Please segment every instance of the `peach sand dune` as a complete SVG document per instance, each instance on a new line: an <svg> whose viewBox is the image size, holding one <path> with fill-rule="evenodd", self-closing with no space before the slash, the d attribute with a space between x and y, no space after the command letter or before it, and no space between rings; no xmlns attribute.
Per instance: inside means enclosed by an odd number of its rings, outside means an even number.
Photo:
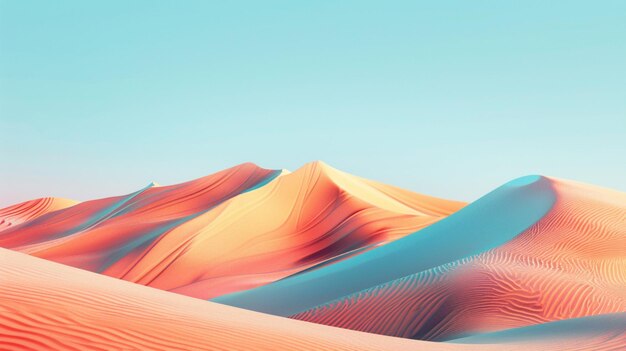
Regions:
<svg viewBox="0 0 626 351"><path fill-rule="evenodd" d="M192 181L172 186L150 186L128 195L88 201L42 215L27 222L17 221L0 232L0 246L54 261L153 287L205 299L266 284L310 268L363 252L412 233L441 219L463 207L465 203L440 199L415 193L350 175L319 162L308 164L292 173L282 170L269 170L247 163ZM12 214L27 206L18 204Z"/></svg>
<svg viewBox="0 0 626 351"><path fill-rule="evenodd" d="M576 333L568 333L558 324L554 326L544 325L544 330L517 330L504 335L484 335L482 340L467 340L465 344L451 344L412 340L359 332L278 317L221 305L135 284L74 268L0 248L0 344L3 350L280 350L522 350L618 350L626 341L626 331L622 328L626 320L626 315L609 315L600 320L578 321ZM544 334L552 335L551 328L558 332L559 338L545 338Z"/></svg>
<svg viewBox="0 0 626 351"><path fill-rule="evenodd" d="M555 195L555 201L549 210L536 222L504 244L474 256L464 257L349 294L337 300L323 304L292 316L298 319L374 333L428 340L448 340L462 336L550 322L560 320L626 311L626 194L580 183L552 178L542 178L544 182ZM449 233L441 232L447 238ZM489 227L484 223L483 230Z"/></svg>
<svg viewBox="0 0 626 351"><path fill-rule="evenodd" d="M626 325L626 193L550 177L528 176L511 181L470 204L423 195L347 174L320 162L312 162L291 173L285 170L269 170L247 163L178 185L160 186L154 183L131 194L82 202L56 198L42 198L0 209L0 258L0 350L107 350L130 349L153 350L387 350L624 350Z"/></svg>

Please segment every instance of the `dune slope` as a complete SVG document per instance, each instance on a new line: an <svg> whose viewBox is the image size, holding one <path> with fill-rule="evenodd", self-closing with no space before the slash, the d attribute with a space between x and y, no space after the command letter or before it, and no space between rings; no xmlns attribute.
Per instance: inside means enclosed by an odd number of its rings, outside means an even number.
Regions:
<svg viewBox="0 0 626 351"><path fill-rule="evenodd" d="M166 187L151 186L129 195L86 202L18 225L0 234L0 246L28 253L32 255L145 285L205 299L266 284L305 270L310 270L355 255L397 239L431 224L463 207L464 203L433 198L352 176L320 162L308 164L292 173L262 169L251 164L244 164L195 181Z"/></svg>
<svg viewBox="0 0 626 351"><path fill-rule="evenodd" d="M362 254L316 270L300 274L257 288L218 297L213 301L244 308L284 316L296 314L364 289L469 256L480 253L501 245L510 240L539 220L553 206L555 195L548 180L542 177L530 176L508 183L448 217L413 234Z"/></svg>
<svg viewBox="0 0 626 351"><path fill-rule="evenodd" d="M488 337L481 340L467 340L468 344L451 344L403 339L336 328L248 311L167 292L92 273L0 248L0 348L7 351L32 350L292 350L421 350L429 351L480 350L617 350L624 342L626 335L623 326L624 318L611 316L602 320L604 328L590 328L584 333L571 333L555 338L544 338L545 331L555 329L546 324L543 331L514 331L512 336L495 336L497 343ZM598 326L597 321L591 321L591 326Z"/></svg>
<svg viewBox="0 0 626 351"><path fill-rule="evenodd" d="M309 350L323 349L352 350L416 349L420 345L408 340L361 333L286 319L242 310L138 285L32 257L0 248L0 348L7 350L113 350L129 349L138 350Z"/></svg>
<svg viewBox="0 0 626 351"><path fill-rule="evenodd" d="M556 179L547 179L556 196L556 200L550 211L532 226L508 242L479 255L455 261L424 271L356 292L297 314L293 318L319 323L381 334L429 340L446 340L463 336L572 318L626 311L626 194L574 182Z"/></svg>
<svg viewBox="0 0 626 351"><path fill-rule="evenodd" d="M556 349L565 344L573 345L577 343L581 349L589 348L592 343L596 350L618 350L626 344L626 312L622 312L564 320L505 330L497 332L487 333L456 339L450 342L461 344L523 344L547 347L551 345Z"/></svg>
<svg viewBox="0 0 626 351"><path fill-rule="evenodd" d="M27 222L46 214L72 206L78 203L77 201L61 198L48 197L46 198L41 198L24 202L1 209L0 210L0 231L11 228L22 223Z"/></svg>

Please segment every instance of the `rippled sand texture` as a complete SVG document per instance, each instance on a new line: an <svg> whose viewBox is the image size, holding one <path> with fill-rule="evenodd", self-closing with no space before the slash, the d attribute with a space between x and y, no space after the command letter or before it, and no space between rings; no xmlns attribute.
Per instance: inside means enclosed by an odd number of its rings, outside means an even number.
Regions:
<svg viewBox="0 0 626 351"><path fill-rule="evenodd" d="M369 350L418 349L413 341L356 332L307 323L251 312L149 288L46 261L0 248L0 348L4 350L294 350Z"/></svg>
<svg viewBox="0 0 626 351"><path fill-rule="evenodd" d="M83 202L52 198L34 200L0 210L0 246L23 253L0 249L0 349L5 350L165 350L622 350L626 342L626 194L569 181L539 176L522 177L502 186L469 205L422 195L353 176L316 161L291 173L244 164L190 182L169 186L152 185L128 195Z"/></svg>
<svg viewBox="0 0 626 351"><path fill-rule="evenodd" d="M480 338L463 340L461 344L450 344L411 340L358 332L288 319L244 310L200 300L131 283L62 265L0 248L0 349L9 351L26 350L253 350L422 350L428 351L461 350L619 350L626 340L624 329L626 314L605 316L591 320L567 321L566 325L541 325L542 329L533 328L508 331L504 334L484 335Z"/></svg>
<svg viewBox="0 0 626 351"><path fill-rule="evenodd" d="M75 205L78 202L68 199L47 197L28 201L11 206L0 210L0 232L20 224L34 219L46 214Z"/></svg>
<svg viewBox="0 0 626 351"><path fill-rule="evenodd" d="M293 318L329 325L381 334L428 340L447 340L468 335L572 318L626 311L626 194L569 181L548 178L556 200L550 210L534 224L506 243L476 256L461 259L359 291L294 315ZM621 327L626 331L626 324L622 321Z"/></svg>
<svg viewBox="0 0 626 351"><path fill-rule="evenodd" d="M205 299L266 284L304 270L342 260L412 233L441 219L463 207L464 203L433 198L353 176L334 169L321 162L308 164L294 172L267 170L248 163L194 181L172 186L150 186L129 195L84 202L65 209L58 210L0 232L0 246L28 253L35 256L161 289Z"/></svg>

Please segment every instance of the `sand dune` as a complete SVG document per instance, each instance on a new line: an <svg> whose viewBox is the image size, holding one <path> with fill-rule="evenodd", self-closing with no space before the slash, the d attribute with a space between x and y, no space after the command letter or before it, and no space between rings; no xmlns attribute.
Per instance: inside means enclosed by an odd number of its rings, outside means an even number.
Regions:
<svg viewBox="0 0 626 351"><path fill-rule="evenodd" d="M597 320L582 323L590 326L585 333L562 335L559 339L543 338L539 343L537 336L563 327L546 325L543 330L515 331L507 335L496 335L497 344L488 336L480 340L467 340L478 345L438 343L397 338L336 328L248 311L200 300L131 283L43 260L20 253L0 249L0 347L6 351L29 350L306 350L428 350L435 351L458 350L617 350L626 339L623 324L626 317L610 316L601 320L603 327L599 329Z"/></svg>
<svg viewBox="0 0 626 351"><path fill-rule="evenodd" d="M382 334L429 340L445 340L461 336L585 316L626 311L626 194L560 179L549 179L549 183L556 196L556 201L548 213L532 226L505 244L476 256L462 259L360 291L295 315L296 319Z"/></svg>
<svg viewBox="0 0 626 351"><path fill-rule="evenodd" d="M47 197L28 201L14 205L0 210L0 231L11 228L22 223L30 221L48 213L52 212L72 206L78 203L77 201L61 198Z"/></svg>
<svg viewBox="0 0 626 351"><path fill-rule="evenodd" d="M482 334L456 339L451 343L466 344L525 344L529 346L546 347L553 346L555 350L564 347L587 349L593 344L593 350L622 350L626 344L626 312L618 313L577 318L517 328L508 329L503 331Z"/></svg>
<svg viewBox="0 0 626 351"><path fill-rule="evenodd" d="M413 341L354 332L241 310L138 285L28 256L20 253L0 249L0 348L4 350L258 350L370 350L419 349Z"/></svg>
<svg viewBox="0 0 626 351"><path fill-rule="evenodd" d="M292 173L262 169L250 164L244 164L192 182L166 187L151 186L129 195L86 202L14 227L0 234L0 246L24 252L43 258L138 283L195 297L209 298L269 283L304 270L358 254L416 231L433 223L464 206L461 202L443 200L414 193L349 175L320 162L308 164Z"/></svg>
<svg viewBox="0 0 626 351"><path fill-rule="evenodd" d="M418 232L383 246L346 260L253 289L218 297L214 301L248 309L279 315L287 316L299 313L370 287L425 270L494 248L507 242L542 218L552 207L555 197L548 180L541 177L526 177L506 184L443 220L433 224Z"/></svg>
<svg viewBox="0 0 626 351"><path fill-rule="evenodd" d="M277 171L265 170L250 164L243 164L194 181L166 187L148 186L131 194L83 202L65 210L52 213L14 227L2 233L0 237L0 246L21 250L26 250L34 252L48 248L71 246L66 242L76 242L78 238L98 229L101 237L116 236L105 242L99 242L91 251L101 251L109 254L126 241L142 238L156 229L170 225L174 222L201 213L222 202L274 176ZM71 250L73 255L78 255L88 249L75 244L75 250ZM91 257L84 257L85 261L98 261ZM130 225L133 228L124 229Z"/></svg>
<svg viewBox="0 0 626 351"><path fill-rule="evenodd" d="M23 253L0 249L0 349L17 350L151 349L252 350L378 350L393 349L450 350L620 350L626 341L626 194L566 180L537 176L522 177L506 184L469 205L417 194L344 173L318 161L290 173L243 164L191 182L166 187L153 183L133 194L78 203L69 200L45 198L0 209L0 245Z"/></svg>

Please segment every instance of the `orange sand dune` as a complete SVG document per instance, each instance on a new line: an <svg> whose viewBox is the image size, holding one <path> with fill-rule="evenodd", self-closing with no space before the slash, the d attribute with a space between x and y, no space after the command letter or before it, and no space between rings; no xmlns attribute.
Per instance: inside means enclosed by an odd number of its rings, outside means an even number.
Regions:
<svg viewBox="0 0 626 351"><path fill-rule="evenodd" d="M606 329L587 328L579 334L555 338L541 339L530 337L528 342L519 342L520 337L509 338L515 341L497 345L483 344L474 345L437 343L382 336L298 321L235 308L146 287L32 257L0 248L0 349L9 351L30 350L249 350L476 350L615 350L626 341L626 333L619 329L626 317L606 325Z"/></svg>
<svg viewBox="0 0 626 351"><path fill-rule="evenodd" d="M626 311L626 194L579 183L550 178L551 186L556 195L556 202L550 211L535 224L508 243L479 255L444 265L367 289L298 314L294 318L323 324L388 335L430 340L446 340L463 336L571 318Z"/></svg>
<svg viewBox="0 0 626 351"><path fill-rule="evenodd" d="M4 230L25 222L30 221L43 215L52 212L72 206L78 203L77 201L61 198L47 197L28 201L14 205L8 207L0 210L0 231Z"/></svg>
<svg viewBox="0 0 626 351"><path fill-rule="evenodd" d="M4 232L0 237L0 246L18 249L25 247L46 246L57 247L68 241L75 242L86 233L97 230L107 236L116 236L98 248L107 253L127 241L140 240L161 227L165 227L194 214L201 213L270 177L274 171L262 169L250 164L243 164L196 180L171 186L160 187L152 183L147 187L131 194L83 202L75 206L41 217L36 220L23 223ZM82 265L97 265L96 252L90 257L83 256ZM76 254L82 254L80 246Z"/></svg>
<svg viewBox="0 0 626 351"><path fill-rule="evenodd" d="M374 335L290 320L212 303L134 284L0 249L0 348L7 350L119 350L123 349L164 350L371 350L420 349L420 343L409 340Z"/></svg>
<svg viewBox="0 0 626 351"><path fill-rule="evenodd" d="M134 282L195 297L208 298L265 284L331 260L357 254L414 232L439 220L462 207L464 203L433 198L352 176L315 161L292 173L265 170L248 163L192 182L166 187L150 187L126 196L85 202L71 208L7 230L0 235L0 246L26 252L33 255Z"/></svg>

